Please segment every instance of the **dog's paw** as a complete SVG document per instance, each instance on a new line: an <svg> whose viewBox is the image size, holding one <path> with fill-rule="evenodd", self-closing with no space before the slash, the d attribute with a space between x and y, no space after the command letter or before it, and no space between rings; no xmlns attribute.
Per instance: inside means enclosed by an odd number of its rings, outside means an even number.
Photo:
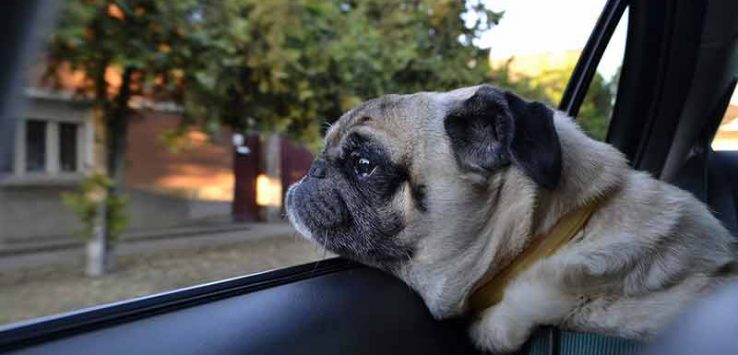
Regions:
<svg viewBox="0 0 738 355"><path fill-rule="evenodd" d="M498 307L493 307L483 312L480 318L472 324L470 331L470 335L473 341L478 348L489 351L496 354L504 354L513 352L519 349L525 342L528 338L533 327L530 323L525 320L513 317L509 314L506 314L505 310Z"/></svg>

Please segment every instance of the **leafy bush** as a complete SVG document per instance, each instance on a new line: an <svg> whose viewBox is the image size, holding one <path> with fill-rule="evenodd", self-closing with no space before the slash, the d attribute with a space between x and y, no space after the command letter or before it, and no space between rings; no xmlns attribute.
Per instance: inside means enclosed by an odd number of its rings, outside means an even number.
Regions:
<svg viewBox="0 0 738 355"><path fill-rule="evenodd" d="M106 237L113 241L119 236L126 226L128 221L127 217L125 213L125 208L128 202L128 197L124 195L119 195L115 196L107 192L113 187L113 181L108 177L101 174L93 174L82 181L77 191L62 193L62 199L64 204L73 210L83 225L83 229L78 232L78 235L86 239L91 239L94 235L94 229L98 214L101 209L101 203L105 203L106 223L108 227Z"/></svg>

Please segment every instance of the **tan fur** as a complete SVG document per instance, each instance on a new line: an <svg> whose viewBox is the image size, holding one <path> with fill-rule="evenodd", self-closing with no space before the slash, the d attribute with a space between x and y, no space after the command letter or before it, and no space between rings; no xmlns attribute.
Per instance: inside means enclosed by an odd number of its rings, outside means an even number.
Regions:
<svg viewBox="0 0 738 355"><path fill-rule="evenodd" d="M435 318L445 318L465 313L467 297L480 279L501 269L525 247L530 236L545 232L563 215L585 200L609 190L615 191L607 204L597 212L575 240L550 257L539 261L510 284L499 304L485 311L471 329L473 340L482 348L493 351L512 351L521 346L535 326L546 324L560 325L566 328L643 339L654 334L696 296L722 282L711 273L736 258L731 246L731 235L696 198L684 191L629 168L623 155L613 147L589 138L563 113L555 113L555 124L562 150L562 177L556 190L543 194L534 182L514 166L504 167L487 180L460 171L453 156L443 124L444 115L452 104L473 95L475 88L467 88L445 93L422 93L405 96L394 96L370 102L351 111L332 127L326 137L327 149L338 144L349 132L360 131L369 134L390 150L393 160L407 165L411 177L393 201L393 207L403 210L406 226L398 237L417 244L417 251L412 260L393 272L420 294ZM428 212L422 213L411 207L410 184L426 184ZM541 215L533 215L536 203L541 204ZM310 232L297 226L305 235Z"/></svg>

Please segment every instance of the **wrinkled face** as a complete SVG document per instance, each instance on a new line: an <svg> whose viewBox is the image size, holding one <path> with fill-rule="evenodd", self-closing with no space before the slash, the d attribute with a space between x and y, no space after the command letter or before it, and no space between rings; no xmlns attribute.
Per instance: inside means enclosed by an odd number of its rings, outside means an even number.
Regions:
<svg viewBox="0 0 738 355"><path fill-rule="evenodd" d="M475 200L465 196L467 185L481 184L510 164L522 170L542 186L556 185L560 168L560 150L552 121L552 112L540 104L528 102L490 86L480 86L443 93L422 93L411 95L391 95L369 101L343 115L327 133L324 149L314 162L308 175L288 189L286 204L289 219L299 232L333 252L365 263L390 269L412 259L433 221L454 216L447 206ZM476 177L472 179L457 179L462 175Z"/></svg>
<svg viewBox="0 0 738 355"><path fill-rule="evenodd" d="M368 263L386 265L400 262L413 256L413 246L398 237L406 226L404 193L409 189L413 190L409 166L409 156L399 152L410 141L410 136L386 130L402 124L401 120L391 116L393 110L401 110L404 105L413 105L424 98L392 96L370 101L345 114L326 135L326 146L311 168L307 176L290 188L287 194L287 210L291 221L302 234L308 236L335 253ZM422 197L419 193L412 197L418 199L419 207Z"/></svg>

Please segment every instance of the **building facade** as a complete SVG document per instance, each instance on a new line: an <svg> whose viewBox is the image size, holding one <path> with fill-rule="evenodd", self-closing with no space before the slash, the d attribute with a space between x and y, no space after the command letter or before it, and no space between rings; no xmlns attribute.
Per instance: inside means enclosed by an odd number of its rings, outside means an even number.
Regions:
<svg viewBox="0 0 738 355"><path fill-rule="evenodd" d="M257 202L257 177L263 173L263 160L258 156L260 141L256 135L248 138L249 148L239 154L234 146L232 132L225 128L214 138L196 129L187 130L175 143L166 139L181 126L182 114L172 105L150 105L136 108L128 118L125 183L122 190L130 197L126 212L128 219L127 233L134 233L178 227L212 225L260 219ZM24 117L20 117L16 128L12 166L0 184L0 247L20 243L70 240L83 228L77 217L62 201L61 193L75 191L93 166L101 138L94 129L92 104L88 101L76 99L66 93L54 93L37 90L28 92L28 102ZM285 172L279 183L286 187L306 173L312 158L309 151L280 139L280 170Z"/></svg>

